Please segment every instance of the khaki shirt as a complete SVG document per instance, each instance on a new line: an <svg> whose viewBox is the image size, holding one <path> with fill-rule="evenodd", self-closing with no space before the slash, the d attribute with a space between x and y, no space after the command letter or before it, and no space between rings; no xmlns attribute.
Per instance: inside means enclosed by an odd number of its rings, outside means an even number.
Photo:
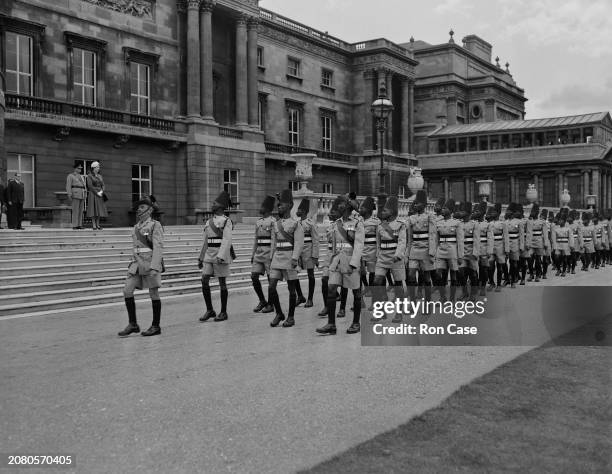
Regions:
<svg viewBox="0 0 612 474"><path fill-rule="evenodd" d="M210 219L206 223L204 227L204 240L199 259L207 263L217 263L217 258L222 259L224 264L231 264L232 260L230 250L232 243L232 236L233 226L232 222L227 216L223 215L219 216L216 215L211 218L215 226L222 231L222 235L218 236L213 230L210 225Z"/></svg>
<svg viewBox="0 0 612 474"><path fill-rule="evenodd" d="M300 221L300 225L302 226L304 234L304 245L301 256L303 261L307 259L319 259L319 249L320 245L318 231L317 227L314 223L311 218L305 218Z"/></svg>
<svg viewBox="0 0 612 474"><path fill-rule="evenodd" d="M461 222L461 226L463 230L464 238L464 257L472 256L477 257L480 255L480 232L479 225L480 223L474 220L471 220L467 222ZM485 247L485 255L486 253L486 244Z"/></svg>
<svg viewBox="0 0 612 474"><path fill-rule="evenodd" d="M86 184L85 179L80 173L74 172L67 176L66 185L66 191L69 198L74 199L85 199L87 191L86 190Z"/></svg>
<svg viewBox="0 0 612 474"><path fill-rule="evenodd" d="M274 217L270 216L268 217L258 219L255 225L255 229L252 253L253 262L264 263L270 262L271 258L271 238L273 226L275 221Z"/></svg>
<svg viewBox="0 0 612 474"><path fill-rule="evenodd" d="M304 233L301 224L295 219L291 217L284 219L282 218L275 221L272 234L272 252L271 269L288 270L296 268L292 263L292 260L298 260L303 251L304 239ZM280 227L289 235L293 237L293 242L287 240L279 230Z"/></svg>
<svg viewBox="0 0 612 474"><path fill-rule="evenodd" d="M352 267L359 269L361 265L361 260L364 246L365 232L363 222L355 219L352 216L345 220L341 218L334 222L331 229L332 235L332 256L330 262L330 271L334 271L349 275L353 271ZM347 234L353 240L352 242L345 240L337 226L341 226Z"/></svg>
<svg viewBox="0 0 612 474"><path fill-rule="evenodd" d="M494 244L494 250L504 252L506 253L510 251L510 245L508 231L507 222L498 220L490 222L489 227L493 234Z"/></svg>
<svg viewBox="0 0 612 474"><path fill-rule="evenodd" d="M397 263L396 259L403 261L406 251L406 228L404 223L396 219L385 224L382 221L377 228L377 258L376 265L385 268L393 268Z"/></svg>
<svg viewBox="0 0 612 474"><path fill-rule="evenodd" d="M162 225L149 217L148 219L141 223L140 222L135 225L132 231L133 248L132 259L128 267L128 274L145 276L149 274L150 270L155 270L161 273L162 271L163 245L164 237ZM150 242L153 248L152 248L140 241L142 240ZM137 237L139 233L141 238Z"/></svg>
<svg viewBox="0 0 612 474"><path fill-rule="evenodd" d="M436 222L436 246L437 250L436 254L436 258L441 259L459 259L464 258L464 244L463 239L464 237L461 222L454 218L450 218Z"/></svg>
<svg viewBox="0 0 612 474"><path fill-rule="evenodd" d="M376 262L377 256L377 230L381 220L373 216L363 221L364 226L365 236L363 254L363 260L367 262Z"/></svg>
<svg viewBox="0 0 612 474"><path fill-rule="evenodd" d="M436 249L436 236L435 215L426 212L409 216L406 223L407 231L407 245L406 252L409 259L423 259L429 256L434 256Z"/></svg>
<svg viewBox="0 0 612 474"><path fill-rule="evenodd" d="M573 232L568 225L562 226L564 227L557 226L553 229L552 236L552 247L554 251L563 250L569 253L570 248L574 246L573 237Z"/></svg>
<svg viewBox="0 0 612 474"><path fill-rule="evenodd" d="M521 219L516 218L512 218L506 222L509 240L509 247L510 251L514 252L518 252L524 250L525 246L525 237L523 224Z"/></svg>
<svg viewBox="0 0 612 474"><path fill-rule="evenodd" d="M527 237L526 242L526 246L529 248L538 249L549 248L550 243L547 237L549 232L548 227L548 222L538 218L531 220L531 235Z"/></svg>

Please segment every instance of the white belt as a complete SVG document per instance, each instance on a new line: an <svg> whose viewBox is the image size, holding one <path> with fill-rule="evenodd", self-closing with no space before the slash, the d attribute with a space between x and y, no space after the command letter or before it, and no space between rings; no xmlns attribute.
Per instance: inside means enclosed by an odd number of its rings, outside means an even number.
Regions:
<svg viewBox="0 0 612 474"><path fill-rule="evenodd" d="M152 249L148 248L136 248L135 252L138 254L141 253L145 253L152 252Z"/></svg>
<svg viewBox="0 0 612 474"><path fill-rule="evenodd" d="M375 237L373 238L365 238L364 243L367 244L376 244L377 240Z"/></svg>
<svg viewBox="0 0 612 474"><path fill-rule="evenodd" d="M456 243L457 241L456 237L446 237L444 238L440 238L439 241L445 243Z"/></svg>
<svg viewBox="0 0 612 474"><path fill-rule="evenodd" d="M591 242L592 240L592 238L590 237L586 237L582 240L584 240L584 242Z"/></svg>
<svg viewBox="0 0 612 474"><path fill-rule="evenodd" d="M292 247L293 245L293 243L289 242L277 242L276 245L277 248L281 248Z"/></svg>
<svg viewBox="0 0 612 474"><path fill-rule="evenodd" d="M542 231L534 231L532 235L535 236L542 236Z"/></svg>
<svg viewBox="0 0 612 474"><path fill-rule="evenodd" d="M312 242L312 238L310 237L304 237L304 243L311 242Z"/></svg>
<svg viewBox="0 0 612 474"><path fill-rule="evenodd" d="M336 243L336 250L348 248L352 249L354 247L349 243L346 242Z"/></svg>
<svg viewBox="0 0 612 474"><path fill-rule="evenodd" d="M480 237L480 242L486 242L488 241L487 237Z"/></svg>
<svg viewBox="0 0 612 474"><path fill-rule="evenodd" d="M421 233L413 232L412 236L414 237L412 238L428 238L429 236L429 234L427 233Z"/></svg>
<svg viewBox="0 0 612 474"><path fill-rule="evenodd" d="M383 249L395 249L397 248L397 244L396 243L392 243L384 244L386 243L381 243L380 248Z"/></svg>
<svg viewBox="0 0 612 474"><path fill-rule="evenodd" d="M471 237L465 237L464 239L464 243L471 243L473 242L473 238Z"/></svg>
<svg viewBox="0 0 612 474"><path fill-rule="evenodd" d="M207 239L208 243L221 243L222 241L222 239L220 238L209 238Z"/></svg>

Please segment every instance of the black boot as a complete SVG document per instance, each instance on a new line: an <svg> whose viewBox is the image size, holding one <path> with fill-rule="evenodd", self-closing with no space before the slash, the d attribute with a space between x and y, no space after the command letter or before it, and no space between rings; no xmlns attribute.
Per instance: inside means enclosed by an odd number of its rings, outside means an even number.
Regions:
<svg viewBox="0 0 612 474"><path fill-rule="evenodd" d="M161 312L161 300L152 300L152 304L153 318L151 327L145 331L140 334L143 336L152 336L161 334L160 322Z"/></svg>
<svg viewBox="0 0 612 474"><path fill-rule="evenodd" d="M128 326L117 334L121 337L126 337L133 333L137 333L141 331L137 323L136 316L136 312L135 301L133 297L128 297L130 298L125 298L125 303L128 314L129 322Z"/></svg>

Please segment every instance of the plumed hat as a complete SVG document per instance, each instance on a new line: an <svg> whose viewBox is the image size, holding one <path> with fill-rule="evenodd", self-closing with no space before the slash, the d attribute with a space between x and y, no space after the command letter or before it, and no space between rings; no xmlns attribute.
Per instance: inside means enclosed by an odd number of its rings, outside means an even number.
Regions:
<svg viewBox="0 0 612 474"><path fill-rule="evenodd" d="M588 211L583 211L582 214L582 220L589 220L589 222L592 218L592 216L590 212Z"/></svg>
<svg viewBox="0 0 612 474"><path fill-rule="evenodd" d="M534 203L531 208L529 217L535 219L538 217L539 213L539 205L536 203Z"/></svg>
<svg viewBox="0 0 612 474"><path fill-rule="evenodd" d="M398 211L398 200L397 196L389 196L386 201L384 208L390 211L392 215L397 215Z"/></svg>
<svg viewBox="0 0 612 474"><path fill-rule="evenodd" d="M231 204L231 200L229 194L224 190L219 193L219 194L216 199L215 198L214 204L225 209L229 208Z"/></svg>
<svg viewBox="0 0 612 474"><path fill-rule="evenodd" d="M267 212L272 212L274 208L275 202L276 204L276 200L275 196L267 195L264 199L262 203L261 208L265 210Z"/></svg>
<svg viewBox="0 0 612 474"><path fill-rule="evenodd" d="M293 204L293 198L292 191L289 189L286 189L282 190L278 197L280 203Z"/></svg>
<svg viewBox="0 0 612 474"><path fill-rule="evenodd" d="M415 205L416 203L427 204L427 195L425 191L423 190L418 190L415 197L414 201Z"/></svg>
<svg viewBox="0 0 612 474"><path fill-rule="evenodd" d="M455 200L453 199L449 199L444 203L443 208L449 209L448 210L452 213L453 213L455 209Z"/></svg>
<svg viewBox="0 0 612 474"><path fill-rule="evenodd" d="M375 202L373 198L367 195L361 204L362 207L370 212L372 212L375 208Z"/></svg>
<svg viewBox="0 0 612 474"><path fill-rule="evenodd" d="M302 199L298 207L298 210L303 210L307 215L310 209L310 200L306 198Z"/></svg>

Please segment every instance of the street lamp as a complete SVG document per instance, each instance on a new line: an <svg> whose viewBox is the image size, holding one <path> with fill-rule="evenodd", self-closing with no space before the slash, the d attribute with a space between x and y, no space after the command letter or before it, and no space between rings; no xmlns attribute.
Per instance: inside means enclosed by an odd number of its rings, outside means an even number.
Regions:
<svg viewBox="0 0 612 474"><path fill-rule="evenodd" d="M597 195L586 195L586 203L589 209L593 210L595 207Z"/></svg>
<svg viewBox="0 0 612 474"><path fill-rule="evenodd" d="M381 84L379 88L379 94L377 99L372 104L371 111L376 121L376 128L380 135L379 143L378 144L380 153L379 190L379 195L384 195L385 191L384 176L385 176L384 165L384 156L383 145L384 135L387 125L387 118L394 108L392 102L386 98L386 88L384 84Z"/></svg>

